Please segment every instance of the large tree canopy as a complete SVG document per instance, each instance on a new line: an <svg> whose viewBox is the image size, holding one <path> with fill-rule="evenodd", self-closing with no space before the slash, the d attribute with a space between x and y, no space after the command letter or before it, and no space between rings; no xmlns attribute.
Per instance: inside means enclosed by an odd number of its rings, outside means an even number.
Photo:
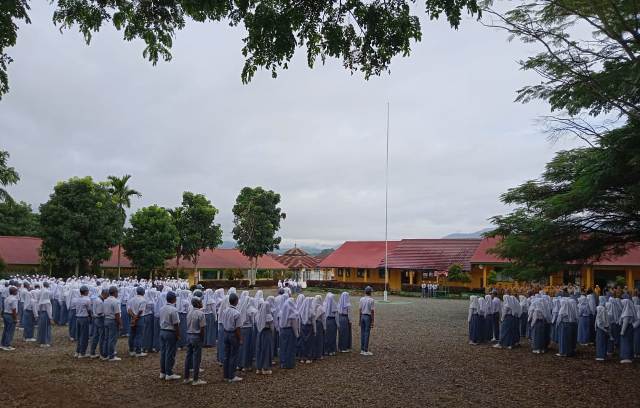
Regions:
<svg viewBox="0 0 640 408"><path fill-rule="evenodd" d="M94 33L108 23L123 32L126 41L141 39L147 44L142 55L154 64L161 60L171 60L171 48L175 34L189 22L215 22L244 27L246 31L242 53L246 61L240 78L245 82L249 82L259 67L269 70L275 78L279 69L286 69L296 50L305 46L308 64L311 68L319 58L323 63L327 57L342 59L344 67L352 71L361 70L367 78L387 70L393 56L409 54L412 42L421 40L421 29L418 16L421 8L414 6L417 0L223 0L57 0L52 21L62 28L78 27L88 45ZM8 91L7 64L12 60L6 53L6 49L16 44L18 24L22 19L28 23L29 0L4 0L0 9L0 97ZM444 14L452 27L457 28L464 10L472 15L480 12L476 0L425 0L424 10L432 20Z"/></svg>
<svg viewBox="0 0 640 408"><path fill-rule="evenodd" d="M506 29L515 37L542 45L542 52L521 62L522 68L540 73L543 82L518 90L518 100L524 102L536 99L548 101L553 111L559 111L559 115L548 118L549 129L556 136L569 134L582 139L586 147L558 152L539 179L528 181L502 195L502 201L516 208L509 214L492 218L497 227L490 235L503 237L494 252L514 263L514 270L525 271L537 270L540 275L575 262L591 262L599 258L622 254L632 245L640 241L640 3L620 0L553 0L523 3L505 14L487 10L492 19L491 25Z"/></svg>
<svg viewBox="0 0 640 408"><path fill-rule="evenodd" d="M204 195L187 192L183 192L182 210L174 210L174 214L180 214L182 220L177 224L180 227L182 247L182 254L184 258L193 261L197 270L200 251L207 249L213 249L222 243L222 230L219 224L214 223L218 211Z"/></svg>
<svg viewBox="0 0 640 408"><path fill-rule="evenodd" d="M39 215L33 212L31 206L24 202L18 202L12 201L10 202L0 203L0 235L5 236L34 236L36 237L41 235L39 220Z"/></svg>
<svg viewBox="0 0 640 408"><path fill-rule="evenodd" d="M0 202L11 202L13 201L11 197L7 191L3 188L10 185L15 184L19 181L20 177L16 170L8 165L9 153L5 151L0 150L0 187ZM0 63L1 65L1 58Z"/></svg>
<svg viewBox="0 0 640 408"><path fill-rule="evenodd" d="M119 210L108 189L102 184L93 182L90 176L83 178L73 178L65 182L58 183L48 201L40 206L40 216L43 242L42 247L42 254L44 258L62 268L75 267L76 273L80 267L89 265L94 267L111 257L111 249L118 241L121 229L121 219ZM60 272L69 272L64 269Z"/></svg>

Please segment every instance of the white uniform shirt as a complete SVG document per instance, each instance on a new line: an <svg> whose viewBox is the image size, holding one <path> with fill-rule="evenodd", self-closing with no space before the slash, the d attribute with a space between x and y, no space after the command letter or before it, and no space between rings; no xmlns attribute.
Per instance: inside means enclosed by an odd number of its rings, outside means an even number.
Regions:
<svg viewBox="0 0 640 408"><path fill-rule="evenodd" d="M375 302L373 298L369 296L365 296L360 299L359 303L359 307L361 314L366 315L371 315L373 310L375 310L375 305L374 307Z"/></svg>
<svg viewBox="0 0 640 408"><path fill-rule="evenodd" d="M116 315L116 314L120 314L121 309L120 308L120 301L116 298L110 295L105 301L104 299L103 308L104 316L106 320L114 320Z"/></svg>
<svg viewBox="0 0 640 408"><path fill-rule="evenodd" d="M235 306L230 306L225 309L222 314L220 323L222 323L225 331L235 331L235 329L241 327L240 317L240 313Z"/></svg>
<svg viewBox="0 0 640 408"><path fill-rule="evenodd" d="M175 331L174 325L179 324L180 320L175 304L170 304L168 303L160 309L159 316L159 321L160 329L163 330Z"/></svg>
<svg viewBox="0 0 640 408"><path fill-rule="evenodd" d="M90 315L91 307L91 299L87 296L80 296L79 298L75 299L75 303L76 317L87 317Z"/></svg>

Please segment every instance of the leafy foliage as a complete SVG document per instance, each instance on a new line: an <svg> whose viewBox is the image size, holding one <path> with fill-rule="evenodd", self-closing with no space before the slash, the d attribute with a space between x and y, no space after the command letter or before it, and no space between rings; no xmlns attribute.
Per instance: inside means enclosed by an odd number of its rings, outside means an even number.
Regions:
<svg viewBox="0 0 640 408"><path fill-rule="evenodd" d="M94 183L90 176L83 178L74 178L56 185L48 201L40 206L40 219L43 240L42 249L43 258L51 262L55 262L58 267L83 267L87 264L96 265L110 257L111 253L110 249L117 243L121 228L119 210L107 188L101 184Z"/></svg>
<svg viewBox="0 0 640 408"><path fill-rule="evenodd" d="M24 202L16 202L12 201L8 202L0 203L0 235L7 236L33 236L37 237L41 235L41 232L38 214L33 212L31 206Z"/></svg>
<svg viewBox="0 0 640 408"><path fill-rule="evenodd" d="M487 284L491 285L495 285L497 282L497 274L496 272L492 270L487 275Z"/></svg>
<svg viewBox="0 0 640 408"><path fill-rule="evenodd" d="M12 167L8 167L8 160L10 156L8 152L0 150L0 185L4 187L15 184L19 181L19 176L16 170ZM0 188L0 203L5 202L9 202L13 201L11 197L8 193L4 188ZM0 55L0 81L2 80L2 55ZM0 82L0 91L2 90ZM0 32L2 29L0 24L0 26Z"/></svg>
<svg viewBox="0 0 640 408"><path fill-rule="evenodd" d="M463 266L459 264L452 264L448 270L448 274L447 278L449 281L462 282L471 282L471 275L463 270Z"/></svg>
<svg viewBox="0 0 640 408"><path fill-rule="evenodd" d="M218 211L204 195L187 192L183 192L182 210L177 212L181 214L179 230L182 243L182 254L185 259L192 260L197 267L200 250L213 249L222 243L222 230L219 224L215 224L214 221Z"/></svg>
<svg viewBox="0 0 640 408"><path fill-rule="evenodd" d="M123 244L126 256L130 258L132 263L138 271L138 276L148 277L150 272L163 267L166 260L173 256L177 240L177 231L169 213L163 208L154 205L139 210L132 215L130 221L131 227L126 229Z"/></svg>
<svg viewBox="0 0 640 408"><path fill-rule="evenodd" d="M305 48L308 65L312 68L318 59L324 63L328 57L341 59L344 67L352 72L361 70L366 78L388 70L393 57L397 55L409 56L412 42L421 40L422 34L416 7L411 7L418 0L298 0L210 0L206 1L188 0L58 0L53 17L53 22L65 30L77 26L88 45L93 37L106 23L123 32L124 39L128 41L142 39L146 45L142 55L154 64L161 60L168 61L172 58L171 49L176 32L184 28L187 21L226 23L233 27L243 26L246 32L241 52L246 60L241 76L243 82L249 82L259 67L268 70L276 78L279 69L286 69L298 48ZM28 0L7 0L7 7L0 8L0 85L0 97L7 92L6 64L12 60L3 53L4 48L15 45L17 34L17 20L28 21ZM480 15L480 8L475 0L425 0L424 10L432 20L444 15L452 27L458 28L464 10L471 15Z"/></svg>
<svg viewBox="0 0 640 408"><path fill-rule="evenodd" d="M490 9L484 11L494 19L491 25L506 29L513 37L542 45L542 52L521 62L522 69L536 71L544 79L541 83L525 87L518 91L518 101L527 102L537 99L548 101L553 111L563 111L563 115L549 118L550 129L556 137L568 134L584 140L586 147L559 152L548 164L540 179L528 181L502 195L500 200L515 208L510 214L491 218L497 228L488 235L503 237L494 252L514 263L508 274L540 277L577 261L587 263L601 258L625 253L634 242L640 242L640 91L640 4L626 1L547 0L521 4L503 15ZM598 117L604 113L617 119L606 126L594 124L588 117ZM588 29L592 38L585 39L581 37Z"/></svg>
<svg viewBox="0 0 640 408"><path fill-rule="evenodd" d="M233 208L234 220L233 237L236 241L238 250L253 261L252 273L257 267L257 258L280 247L281 237L275 236L280 227L280 221L287 217L278 206L280 202L280 195L270 190L265 190L261 187L245 187L241 191Z"/></svg>
<svg viewBox="0 0 640 408"><path fill-rule="evenodd" d="M121 218L121 225L122 231L118 239L117 265L118 271L118 278L120 278L121 272L120 270L121 266L121 248L122 244L124 227L126 220L126 212L125 208L130 208L131 204L131 196L141 197L141 194L137 191L130 188L127 184L131 177L132 176L127 174L121 177L111 176L108 177L108 188L119 210Z"/></svg>

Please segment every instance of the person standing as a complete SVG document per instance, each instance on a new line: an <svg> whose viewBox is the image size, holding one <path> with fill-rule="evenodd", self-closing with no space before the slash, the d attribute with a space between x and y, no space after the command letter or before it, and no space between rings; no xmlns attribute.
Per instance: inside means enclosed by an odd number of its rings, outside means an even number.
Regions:
<svg viewBox="0 0 640 408"><path fill-rule="evenodd" d="M120 361L121 359L115 355L118 335L122 325L121 316L121 301L117 298L118 294L118 288L112 285L109 289L109 297L104 301L103 306L105 322L105 333L106 357L100 359L111 361L111 362Z"/></svg>
<svg viewBox="0 0 640 408"><path fill-rule="evenodd" d="M327 293L324 303L325 319L325 325L324 347L323 354L330 356L335 356L337 351L337 324L339 319L338 306L335 300L333 293Z"/></svg>
<svg viewBox="0 0 640 408"><path fill-rule="evenodd" d="M0 348L5 351L12 351L16 349L11 346L16 327L18 320L18 309L19 301L17 296L18 294L18 289L12 285L9 289L8 296L5 298L3 308L3 318L4 326Z"/></svg>
<svg viewBox="0 0 640 408"><path fill-rule="evenodd" d="M241 330L242 323L240 313L237 308L238 302L238 296L234 293L229 294L229 306L224 309L221 316L221 321L224 331L224 359L223 363L224 367L224 379L229 382L235 382L242 381L242 378L235 375L235 371L237 364L239 347L242 343Z"/></svg>
<svg viewBox="0 0 640 408"><path fill-rule="evenodd" d="M426 298L427 296L427 285L424 280L423 282L422 280L421 288L422 294L422 298Z"/></svg>
<svg viewBox="0 0 640 408"><path fill-rule="evenodd" d="M74 356L80 359L83 358L89 357L86 353L88 347L89 335L89 323L92 313L91 301L89 297L89 291L88 287L83 285L80 289L80 297L75 300L75 311L76 309L75 317L77 328L76 330L77 336L76 352Z"/></svg>
<svg viewBox="0 0 640 408"><path fill-rule="evenodd" d="M22 289L20 293L21 297L20 300L22 303L22 312L21 325L23 329L23 337L25 342L35 342L36 340L34 336L35 318L34 304L31 293L29 284L25 282L23 290Z"/></svg>
<svg viewBox="0 0 640 408"><path fill-rule="evenodd" d="M273 356L273 321L272 308L270 300L271 297L266 301L259 304L258 311L256 318L257 339L256 344L256 374L261 374L268 375L272 374L271 368Z"/></svg>
<svg viewBox="0 0 640 408"><path fill-rule="evenodd" d="M180 320L176 306L176 293L169 291L166 296L166 305L160 309L160 337L161 341L160 348L160 379L170 381L180 379L179 375L173 374L173 370L175 363L176 348L180 333L179 326Z"/></svg>
<svg viewBox="0 0 640 408"><path fill-rule="evenodd" d="M141 357L148 355L142 352L142 342L143 338L145 321L142 317L146 309L145 289L139 285L136 289L136 295L129 300L127 306L127 312L130 318L130 329L128 343L130 356Z"/></svg>
<svg viewBox="0 0 640 408"><path fill-rule="evenodd" d="M373 354L369 349L370 331L373 329L375 320L375 300L371 297L372 293L372 288L368 285L365 289L365 296L360 299L359 306L359 316L361 332L361 350L360 354L366 356L372 356Z"/></svg>
<svg viewBox="0 0 640 408"><path fill-rule="evenodd" d="M91 340L90 349L90 358L95 358L102 357L103 359L107 357L105 341L105 329L104 306L104 300L109 297L108 289L102 287L100 295L92 301L92 309L94 329L94 334ZM96 354L96 350L99 344L100 346L100 355Z"/></svg>
<svg viewBox="0 0 640 408"><path fill-rule="evenodd" d="M339 317L338 326L338 350L342 353L347 353L351 351L352 345L351 315L351 305L349 293L345 291L340 296L338 308Z"/></svg>
<svg viewBox="0 0 640 408"><path fill-rule="evenodd" d="M49 283L44 281L43 286L39 296L37 309L38 313L38 324L37 339L40 344L40 347L45 348L50 347L52 338L51 334L52 330L53 310L51 299L51 293L49 289Z"/></svg>
<svg viewBox="0 0 640 408"><path fill-rule="evenodd" d="M202 308L202 302L199 297L194 296L191 301L192 308L187 315L187 353L185 358L184 371L184 384L192 383L195 386L206 384L206 381L200 380L199 377L202 349L205 340L206 322L206 318ZM193 371L193 378L190 378L190 371Z"/></svg>

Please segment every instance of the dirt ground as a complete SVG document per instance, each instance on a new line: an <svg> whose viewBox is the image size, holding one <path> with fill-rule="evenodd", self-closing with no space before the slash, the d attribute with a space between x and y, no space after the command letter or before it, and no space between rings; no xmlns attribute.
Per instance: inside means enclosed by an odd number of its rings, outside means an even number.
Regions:
<svg viewBox="0 0 640 408"><path fill-rule="evenodd" d="M215 349L204 349L202 378L209 383L201 387L186 386L179 382L166 382L158 379L159 363L157 353L141 359L127 357L125 337L118 341L118 354L124 359L114 364L91 359L73 360L74 345L65 337L66 327L54 327L54 345L47 350L22 341L22 332L16 332L15 352L0 351L0 407L174 407L183 406L206 407L230 406L243 407L274 406L297 407L385 407L464 406L561 407L592 407L603 404L619 407L640 407L640 363L621 365L616 361L594 362L594 348L580 348L576 359L559 359L552 354L532 355L528 346L508 351L468 345L466 323L467 301L408 298L391 298L392 304L378 304L376 324L371 341L372 357L363 357L356 352L328 358L309 365L299 365L293 370L274 369L272 377L244 373L245 382L232 384L222 382L222 370L215 362ZM180 374L186 352L178 352L176 371ZM359 345L359 330L354 326L354 345Z"/></svg>

